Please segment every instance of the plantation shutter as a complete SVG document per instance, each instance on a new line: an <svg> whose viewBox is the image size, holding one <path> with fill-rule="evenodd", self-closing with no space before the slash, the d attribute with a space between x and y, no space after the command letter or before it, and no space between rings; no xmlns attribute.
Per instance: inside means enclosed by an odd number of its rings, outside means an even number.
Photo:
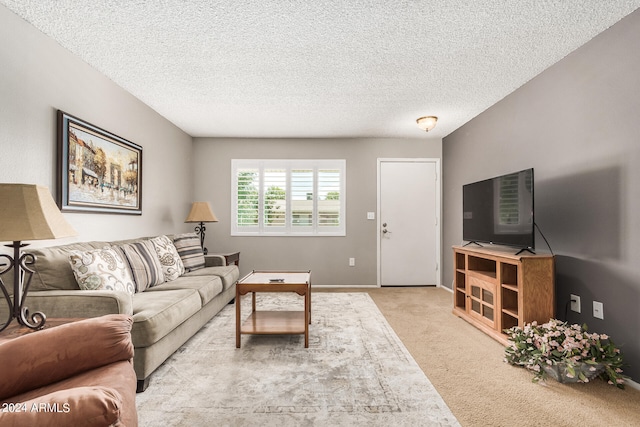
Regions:
<svg viewBox="0 0 640 427"><path fill-rule="evenodd" d="M337 169L320 169L318 172L318 222L319 227L331 227L340 226L341 216L341 171Z"/></svg>
<svg viewBox="0 0 640 427"><path fill-rule="evenodd" d="M346 160L256 160L232 159L232 235L275 235L308 236L318 235L333 236L342 236L346 234L345 216Z"/></svg>
<svg viewBox="0 0 640 427"><path fill-rule="evenodd" d="M292 227L300 229L303 227L313 227L315 223L314 218L314 173L313 169L297 169L291 170L291 197L292 211L291 223Z"/></svg>
<svg viewBox="0 0 640 427"><path fill-rule="evenodd" d="M264 200L263 204L264 220L264 226L268 228L283 227L286 225L287 179L287 170L279 168L269 168L264 170L263 174L264 178Z"/></svg>
<svg viewBox="0 0 640 427"><path fill-rule="evenodd" d="M257 227L259 218L259 190L260 186L259 169L255 168L238 169L236 176L236 220L235 222L238 228Z"/></svg>

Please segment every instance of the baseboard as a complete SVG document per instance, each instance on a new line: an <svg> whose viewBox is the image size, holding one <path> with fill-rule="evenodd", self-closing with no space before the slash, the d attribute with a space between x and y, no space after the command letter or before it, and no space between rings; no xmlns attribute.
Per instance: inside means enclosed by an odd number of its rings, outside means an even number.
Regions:
<svg viewBox="0 0 640 427"><path fill-rule="evenodd" d="M626 379L625 382L625 386L628 386L632 388L640 391L640 384L630 379Z"/></svg>
<svg viewBox="0 0 640 427"><path fill-rule="evenodd" d="M312 289L319 288L379 288L379 286L375 285L312 285Z"/></svg>

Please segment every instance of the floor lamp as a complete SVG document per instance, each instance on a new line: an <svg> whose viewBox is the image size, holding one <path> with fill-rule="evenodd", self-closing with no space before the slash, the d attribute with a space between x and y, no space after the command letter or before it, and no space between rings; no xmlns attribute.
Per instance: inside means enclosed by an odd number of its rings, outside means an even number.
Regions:
<svg viewBox="0 0 640 427"><path fill-rule="evenodd" d="M41 312L36 312L30 315L28 310L24 305L33 272L28 266L36 262L36 257L28 253L22 253L21 249L29 245L21 241L28 240L36 240L53 239L76 235L75 230L67 223L53 199L48 189L42 186L22 184L1 184L0 185L0 242L8 241L13 243L4 245L13 249L13 256L5 254L0 254L0 290L9 307L9 315L5 323L0 325L0 331L4 330L14 318L21 325L34 329L39 329L43 327L47 317ZM2 280L2 275L13 270L13 295L9 295L9 289ZM7 265L2 261L8 261Z"/></svg>
<svg viewBox="0 0 640 427"><path fill-rule="evenodd" d="M204 246L204 242L206 227L205 229L204 223L209 222L219 222L212 210L208 202L193 202L190 212L184 223L199 223L199 225L195 227L195 231L199 236L204 255L207 255L208 251Z"/></svg>

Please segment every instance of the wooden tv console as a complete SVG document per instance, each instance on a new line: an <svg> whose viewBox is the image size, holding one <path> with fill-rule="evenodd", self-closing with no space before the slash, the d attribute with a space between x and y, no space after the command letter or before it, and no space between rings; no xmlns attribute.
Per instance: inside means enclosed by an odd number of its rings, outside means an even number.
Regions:
<svg viewBox="0 0 640 427"><path fill-rule="evenodd" d="M509 342L503 330L535 321L545 323L555 316L554 256L546 254L516 254L514 248L491 248L464 246L453 246L454 260L453 313L467 321L505 345Z"/></svg>

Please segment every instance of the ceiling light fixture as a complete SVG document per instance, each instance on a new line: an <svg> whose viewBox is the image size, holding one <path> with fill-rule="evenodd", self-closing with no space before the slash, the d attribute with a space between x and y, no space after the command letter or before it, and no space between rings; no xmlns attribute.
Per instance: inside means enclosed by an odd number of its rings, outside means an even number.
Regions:
<svg viewBox="0 0 640 427"><path fill-rule="evenodd" d="M434 128L437 122L438 118L435 116L424 116L422 117L421 117L416 120L418 127L419 127L426 132L428 132Z"/></svg>

